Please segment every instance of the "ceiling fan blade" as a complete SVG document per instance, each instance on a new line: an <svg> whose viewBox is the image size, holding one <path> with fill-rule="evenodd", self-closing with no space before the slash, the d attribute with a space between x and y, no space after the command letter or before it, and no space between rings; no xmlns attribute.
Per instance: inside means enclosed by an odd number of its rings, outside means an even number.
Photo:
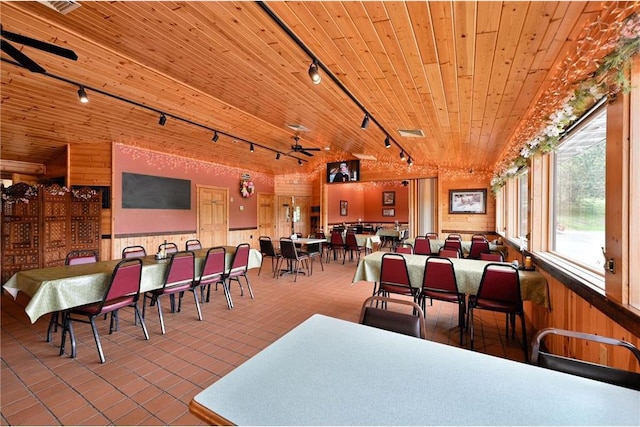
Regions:
<svg viewBox="0 0 640 427"><path fill-rule="evenodd" d="M1 50L5 52L20 64L32 72L39 73L44 73L47 71L17 49L5 40L0 40L0 44Z"/></svg>
<svg viewBox="0 0 640 427"><path fill-rule="evenodd" d="M310 153L304 149L300 151L300 153L309 157L312 157L313 155L314 154Z"/></svg>
<svg viewBox="0 0 640 427"><path fill-rule="evenodd" d="M319 148L304 148L305 151L321 151L321 149Z"/></svg>
<svg viewBox="0 0 640 427"><path fill-rule="evenodd" d="M71 50L52 44L14 33L2 30L2 36L9 40L47 52L72 60L77 60L78 58L77 54Z"/></svg>

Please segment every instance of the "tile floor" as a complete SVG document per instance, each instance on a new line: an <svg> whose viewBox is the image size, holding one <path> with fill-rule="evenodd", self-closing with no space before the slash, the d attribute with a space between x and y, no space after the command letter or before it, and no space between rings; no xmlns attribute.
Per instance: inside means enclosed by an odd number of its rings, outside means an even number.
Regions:
<svg viewBox="0 0 640 427"><path fill-rule="evenodd" d="M4 425L201 425L200 420L188 412L188 404L194 395L220 378L313 314L318 313L358 322L362 301L371 294L373 284L368 282L351 284L356 262L325 264L325 272L321 271L317 262L312 277L299 276L295 284L291 275L273 280L268 258L261 275L255 269L248 272L256 299L250 299L247 291L242 298L236 283L232 284L234 309L228 310L221 290L212 293L211 303L202 304L204 321L198 322L192 295L185 295L182 312L173 314L165 313L166 336L161 335L157 312L147 310L147 325L151 339L145 342L141 329L133 324L133 312L129 309L120 312L120 331L108 336L108 322L98 321L106 363L100 363L89 325L80 323L74 324L78 345L76 359L58 355L59 331L54 337L54 343L45 343L48 315L31 324L23 309L28 299L22 295L15 301L3 291L1 302L1 351L0 422ZM520 324L516 339L505 339L503 315L478 311L476 315L476 350L518 361L525 360L519 341ZM458 347L457 306L433 301L434 305L427 308L427 325L428 339Z"/></svg>

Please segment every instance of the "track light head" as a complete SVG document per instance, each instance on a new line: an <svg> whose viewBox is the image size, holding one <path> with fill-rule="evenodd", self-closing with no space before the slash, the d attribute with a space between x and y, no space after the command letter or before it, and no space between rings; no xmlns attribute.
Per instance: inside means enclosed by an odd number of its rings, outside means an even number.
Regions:
<svg viewBox="0 0 640 427"><path fill-rule="evenodd" d="M250 152L254 152L255 150L254 144L252 143L250 143Z"/></svg>
<svg viewBox="0 0 640 427"><path fill-rule="evenodd" d="M89 101L88 97L85 91L84 86L80 85L79 88L78 93L79 99L81 103L88 103Z"/></svg>
<svg viewBox="0 0 640 427"><path fill-rule="evenodd" d="M400 157L401 161L405 161L406 159L406 158L405 154L403 150L401 150L400 155Z"/></svg>
<svg viewBox="0 0 640 427"><path fill-rule="evenodd" d="M389 135L387 135L385 139L385 148L387 148L387 149L391 147L391 144Z"/></svg>
<svg viewBox="0 0 640 427"><path fill-rule="evenodd" d="M364 118L361 125L361 129L365 130L366 129L367 129L369 122L369 115L367 114L365 114Z"/></svg>
<svg viewBox="0 0 640 427"><path fill-rule="evenodd" d="M408 167L409 165L410 167L413 163L413 161L410 156L407 160Z"/></svg>
<svg viewBox="0 0 640 427"><path fill-rule="evenodd" d="M279 160L281 155L280 151L279 153L278 151L276 155L276 160Z"/></svg>
<svg viewBox="0 0 640 427"><path fill-rule="evenodd" d="M166 122L167 119L164 113L160 116L159 120L159 124L160 126L164 126Z"/></svg>
<svg viewBox="0 0 640 427"><path fill-rule="evenodd" d="M298 159L298 165L302 166L303 163L301 159Z"/></svg>
<svg viewBox="0 0 640 427"><path fill-rule="evenodd" d="M219 137L217 130L216 132L215 130L212 140L215 144L218 141Z"/></svg>
<svg viewBox="0 0 640 427"><path fill-rule="evenodd" d="M310 66L308 72L313 84L317 84L316 85L320 83L322 78L320 74L319 73L317 62L314 60Z"/></svg>

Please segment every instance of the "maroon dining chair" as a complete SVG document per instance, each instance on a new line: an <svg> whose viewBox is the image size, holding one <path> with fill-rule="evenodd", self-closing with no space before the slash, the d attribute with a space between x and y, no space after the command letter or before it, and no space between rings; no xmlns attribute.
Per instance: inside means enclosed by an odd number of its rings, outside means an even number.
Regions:
<svg viewBox="0 0 640 427"><path fill-rule="evenodd" d="M412 246L413 245L408 244L404 244L398 245L396 246L394 251L395 253L408 254L414 254L414 250Z"/></svg>
<svg viewBox="0 0 640 427"><path fill-rule="evenodd" d="M92 250L76 250L68 253L65 258L65 265L67 266L96 263L98 260L98 256L96 252ZM65 313L57 311L51 313L51 315L47 331L47 335L46 342L51 342L53 333L57 331L58 326L63 327L64 325L64 319Z"/></svg>
<svg viewBox="0 0 640 427"><path fill-rule="evenodd" d="M489 242L485 239L476 239L471 241L470 249L467 258L472 259L480 259L480 255L483 253L490 253L490 249Z"/></svg>
<svg viewBox="0 0 640 427"><path fill-rule="evenodd" d="M355 251L357 258L358 263L362 253L366 251L365 247L358 244L357 239L355 233L351 231L347 231L346 235L345 246L345 253L343 259L343 265L346 260L346 252L348 251L350 255L350 260L353 261L353 255Z"/></svg>
<svg viewBox="0 0 640 427"><path fill-rule="evenodd" d="M427 238L422 236L418 236L415 238L414 245L414 254L423 255L431 255L431 251L430 240Z"/></svg>
<svg viewBox="0 0 640 427"><path fill-rule="evenodd" d="M444 246L439 249L438 255L439 257L454 258L462 258L461 253L459 249L454 247L450 247Z"/></svg>
<svg viewBox="0 0 640 427"><path fill-rule="evenodd" d="M135 324L139 321L146 341L149 337L144 320L140 313L137 302L139 297L142 267L142 261L138 258L121 260L115 267L109 284L103 296L101 301L77 307L70 309L64 317L64 323L60 348L60 355L64 355L67 333L70 337L71 345L71 357L76 358L76 342L73 330L72 322L79 322L91 324L92 331L101 363L105 363L105 358L95 320L97 316L111 313L109 332L111 334L118 329L118 310L125 307L130 307L134 308Z"/></svg>
<svg viewBox="0 0 640 427"><path fill-rule="evenodd" d="M417 290L411 286L406 260L402 254L390 252L382 255L379 285L374 291L374 295L383 296L387 297L391 294L410 296L415 301L417 294Z"/></svg>
<svg viewBox="0 0 640 427"><path fill-rule="evenodd" d="M226 251L225 247L220 246L211 248L207 252L200 273L195 285L196 288L200 288L201 296L201 301L210 302L211 284L217 285L222 284L223 288L227 286L225 279L225 265ZM228 297L228 291L224 291L227 304L229 309L233 308L232 302ZM206 300L204 296L204 291L205 287L207 287Z"/></svg>
<svg viewBox="0 0 640 427"><path fill-rule="evenodd" d="M438 240L438 234L434 232L427 232L425 235L426 238L430 240Z"/></svg>
<svg viewBox="0 0 640 427"><path fill-rule="evenodd" d="M431 256L426 259L425 264L422 286L418 296L418 301L426 316L426 299L453 303L458 305L458 322L460 338L461 347L463 343L463 331L465 327L465 317L466 307L465 294L459 291L458 287L453 262L448 258Z"/></svg>
<svg viewBox="0 0 640 427"><path fill-rule="evenodd" d="M190 239L185 242L185 249L188 251L193 251L197 250L202 249L202 245L200 241L197 239Z"/></svg>
<svg viewBox="0 0 640 427"><path fill-rule="evenodd" d="M179 296L178 301L178 313L181 309L182 297L185 291L192 291L193 293L199 321L202 317L198 299L198 295L195 289L194 271L195 267L195 254L191 251L184 251L172 253L165 275L163 285L161 288L145 292L143 302L143 319L145 316L147 298L150 300L150 305L156 305L160 322L162 335L166 333L163 313L161 305L161 297L166 296L174 297L177 293ZM172 303L172 313L174 308Z"/></svg>
<svg viewBox="0 0 640 427"><path fill-rule="evenodd" d="M341 232L335 230L331 232L331 237L329 245L329 250L333 255L333 259L336 260L338 259L337 255L341 253L344 258L346 256L345 243ZM329 253L327 253L327 257L326 262L330 261Z"/></svg>
<svg viewBox="0 0 640 427"><path fill-rule="evenodd" d="M490 253L481 253L479 257L480 260L496 262L504 262L504 256L502 252L495 250L493 251L488 252Z"/></svg>
<svg viewBox="0 0 640 427"><path fill-rule="evenodd" d="M135 246L131 246L125 247L122 251L122 258L124 259L135 258L143 257L147 255L144 247L139 245L133 245Z"/></svg>
<svg viewBox="0 0 640 427"><path fill-rule="evenodd" d="M474 310L480 309L485 310L506 313L506 337L509 338L509 324L511 324L512 338L515 338L515 319L516 315L520 317L522 326L522 346L524 350L526 361L529 357L527 348L526 327L518 271L514 266L507 264L490 263L485 266L479 287L476 295L469 295L467 316L470 330L471 349L474 349Z"/></svg>
<svg viewBox="0 0 640 427"><path fill-rule="evenodd" d="M231 267L228 273L226 273L225 277L227 284L226 290L229 301L231 298L230 290L231 286L231 280L236 281L239 285L242 297L244 293L243 287L240 278L244 278L245 281L250 294L251 299L254 299L254 296L249 279L247 275L250 246L248 243L242 243L237 246L232 260Z"/></svg>

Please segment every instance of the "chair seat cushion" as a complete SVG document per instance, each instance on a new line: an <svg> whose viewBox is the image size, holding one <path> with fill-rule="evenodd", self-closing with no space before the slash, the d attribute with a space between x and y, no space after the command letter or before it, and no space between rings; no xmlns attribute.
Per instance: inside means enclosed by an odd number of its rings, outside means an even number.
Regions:
<svg viewBox="0 0 640 427"><path fill-rule="evenodd" d="M101 311L100 308L101 302L85 305L80 307L72 308L71 313L90 316L96 315L102 313L106 313L117 310L124 307L128 306L132 304L134 300L134 296L130 295L117 298L113 300L105 302L105 303Z"/></svg>
<svg viewBox="0 0 640 427"><path fill-rule="evenodd" d="M474 296L469 296L469 305L473 307L473 308L477 308L495 311L510 313L516 312L520 312L522 308L517 305L510 302L504 302L496 300L478 298Z"/></svg>
<svg viewBox="0 0 640 427"><path fill-rule="evenodd" d="M151 291L153 294L158 295L162 295L171 294L179 292L183 292L191 289L192 285L192 282L188 282L186 283L180 284L173 286L169 287L169 286L159 289Z"/></svg>
<svg viewBox="0 0 640 427"><path fill-rule="evenodd" d="M441 292L426 290L421 291L425 297L436 299L442 301L448 302L457 303L464 300L464 295L460 296L460 297L456 294Z"/></svg>

